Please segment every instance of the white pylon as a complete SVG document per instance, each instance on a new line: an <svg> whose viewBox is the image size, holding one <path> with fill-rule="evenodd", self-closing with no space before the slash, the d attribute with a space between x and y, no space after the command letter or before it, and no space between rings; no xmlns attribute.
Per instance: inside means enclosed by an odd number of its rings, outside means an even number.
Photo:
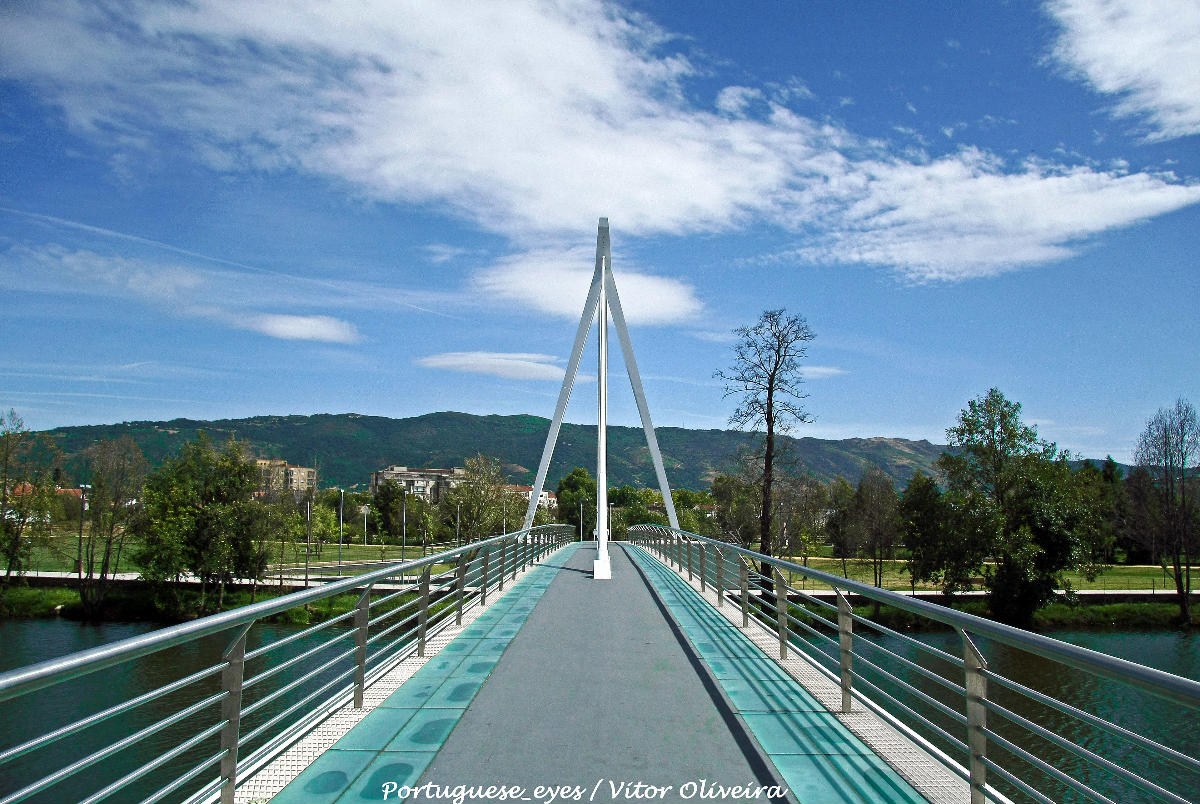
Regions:
<svg viewBox="0 0 1200 804"><path fill-rule="evenodd" d="M524 523L526 530L532 526L539 496L542 490L592 322L598 319L600 336L598 384L597 530L598 554L593 576L599 578L611 578L611 565L608 554L606 437L607 401L607 325L610 314L620 342L626 367L671 527L678 528L678 521L658 444L612 271L610 235L607 217L599 220L595 269L551 425L547 437Z"/></svg>
<svg viewBox="0 0 1200 804"><path fill-rule="evenodd" d="M602 282L598 302L598 393L597 492L596 532L597 538L597 557L594 563L593 578L599 580L611 579L611 565L608 548L607 449L607 379L608 335L608 303L607 282ZM607 275L607 255L600 257L602 274Z"/></svg>

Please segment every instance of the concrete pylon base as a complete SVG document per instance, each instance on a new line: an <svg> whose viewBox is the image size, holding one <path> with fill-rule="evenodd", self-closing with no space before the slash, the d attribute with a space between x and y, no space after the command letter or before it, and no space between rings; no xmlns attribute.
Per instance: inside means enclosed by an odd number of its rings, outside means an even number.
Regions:
<svg viewBox="0 0 1200 804"><path fill-rule="evenodd" d="M612 580L612 573L611 562L608 555L604 554L603 556L594 560L593 565L593 579L600 580Z"/></svg>

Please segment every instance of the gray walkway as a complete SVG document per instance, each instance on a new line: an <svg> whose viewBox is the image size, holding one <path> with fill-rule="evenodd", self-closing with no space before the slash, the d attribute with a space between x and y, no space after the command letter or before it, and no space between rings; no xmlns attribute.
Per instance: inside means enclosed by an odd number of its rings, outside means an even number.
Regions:
<svg viewBox="0 0 1200 804"><path fill-rule="evenodd" d="M743 728L711 677L652 593L643 574L617 545L613 547L613 581L597 582L590 578L594 547L582 547L555 578L489 678L420 779L440 785L519 785L532 792L538 785L583 787L582 801L632 800L636 783L674 789L650 800L678 800L681 785L767 786L786 786ZM738 801L767 801L766 796L740 795Z"/></svg>

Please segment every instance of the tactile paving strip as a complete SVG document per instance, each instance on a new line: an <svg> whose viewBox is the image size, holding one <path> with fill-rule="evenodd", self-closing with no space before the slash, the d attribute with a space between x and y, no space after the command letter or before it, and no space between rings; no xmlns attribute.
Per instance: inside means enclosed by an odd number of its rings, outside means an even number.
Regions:
<svg viewBox="0 0 1200 804"><path fill-rule="evenodd" d="M698 577L689 582L683 574L638 546L631 553L653 578L668 608L723 686L732 679L725 692L735 707L745 704L753 708L740 711L748 727L785 777L799 800L805 800L805 780L829 774L810 760L801 760L811 733L813 726L824 726L825 736L838 742L839 732L827 728L832 721L854 736L875 756L863 762L853 757L842 771L846 780L897 773L921 798L908 799L903 788L862 789L863 801L927 801L933 804L960 804L970 799L969 783L870 710L855 708L849 715L841 712L841 688L798 651L790 651L788 659L778 660L779 636L752 617L748 628L741 628L741 608L731 605L716 606L716 592L711 587L702 592ZM788 700L771 686L776 677L761 666L766 663L781 669L803 689L803 695ZM816 705L811 713L823 715L820 722L806 720L802 714L809 699ZM839 756L851 757L846 745L840 744L833 750L848 751ZM740 666L749 663L755 668L750 672L740 671ZM814 789L811 794L825 799L828 793Z"/></svg>
<svg viewBox="0 0 1200 804"><path fill-rule="evenodd" d="M361 725L365 740L371 738L371 714L386 707L391 715L385 728L392 728L399 710L407 709L398 698L402 687L408 690L428 679L440 679L434 689L425 691L430 698L461 669L464 676L479 675L470 696L487 677L481 664L494 663L503 647L492 656L484 655L502 639L482 637L504 634L505 645L533 604L526 597L531 591L540 597L553 575L545 565L550 558L563 559L563 550L574 552L577 546L570 544L516 575L504 593L494 592L487 606L476 605L464 612L461 626L451 621L427 640L425 657L411 653L364 690L364 707L356 710L350 703L331 710L327 719L248 779L240 783L235 792L235 804L263 804L273 799L302 774L321 776L324 764L338 764L338 771L351 779L365 771L385 744L375 745L369 750L349 748L352 730L358 735ZM387 766L388 780L419 775L433 754L427 751L398 749L386 751L394 761ZM303 791L300 800L308 804L336 800L344 790L344 785L336 789ZM413 731L430 728L421 738L429 739L438 725L428 726L430 720L445 720L445 716L424 719ZM444 691L446 711L453 711L461 701L450 700L456 692L451 688ZM399 739L401 730L409 727L407 720L397 725L391 739ZM408 770L399 767L401 750ZM362 767L350 767L362 759ZM413 713L421 703L412 704Z"/></svg>

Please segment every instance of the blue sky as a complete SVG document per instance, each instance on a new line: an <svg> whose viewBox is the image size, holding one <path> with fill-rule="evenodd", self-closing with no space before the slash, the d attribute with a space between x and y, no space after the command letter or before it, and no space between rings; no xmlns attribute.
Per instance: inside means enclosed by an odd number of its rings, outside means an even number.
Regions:
<svg viewBox="0 0 1200 804"><path fill-rule="evenodd" d="M657 426L723 428L733 404L711 375L731 362L731 330L778 306L805 316L817 334L805 366L813 422L796 433L823 437L896 436L940 441L966 401L997 385L1051 441L1087 456L1128 458L1147 417L1179 396L1200 400L1197 249L1200 229L1200 7L1192 0L1064 0L1002 3L556 2L72 2L0 6L0 402L35 428L132 420L346 412L403 417L441 410L550 416L592 269L596 219L611 218L615 273ZM567 418L594 422L594 358L587 358ZM628 388L613 393L611 422L637 424Z"/></svg>

